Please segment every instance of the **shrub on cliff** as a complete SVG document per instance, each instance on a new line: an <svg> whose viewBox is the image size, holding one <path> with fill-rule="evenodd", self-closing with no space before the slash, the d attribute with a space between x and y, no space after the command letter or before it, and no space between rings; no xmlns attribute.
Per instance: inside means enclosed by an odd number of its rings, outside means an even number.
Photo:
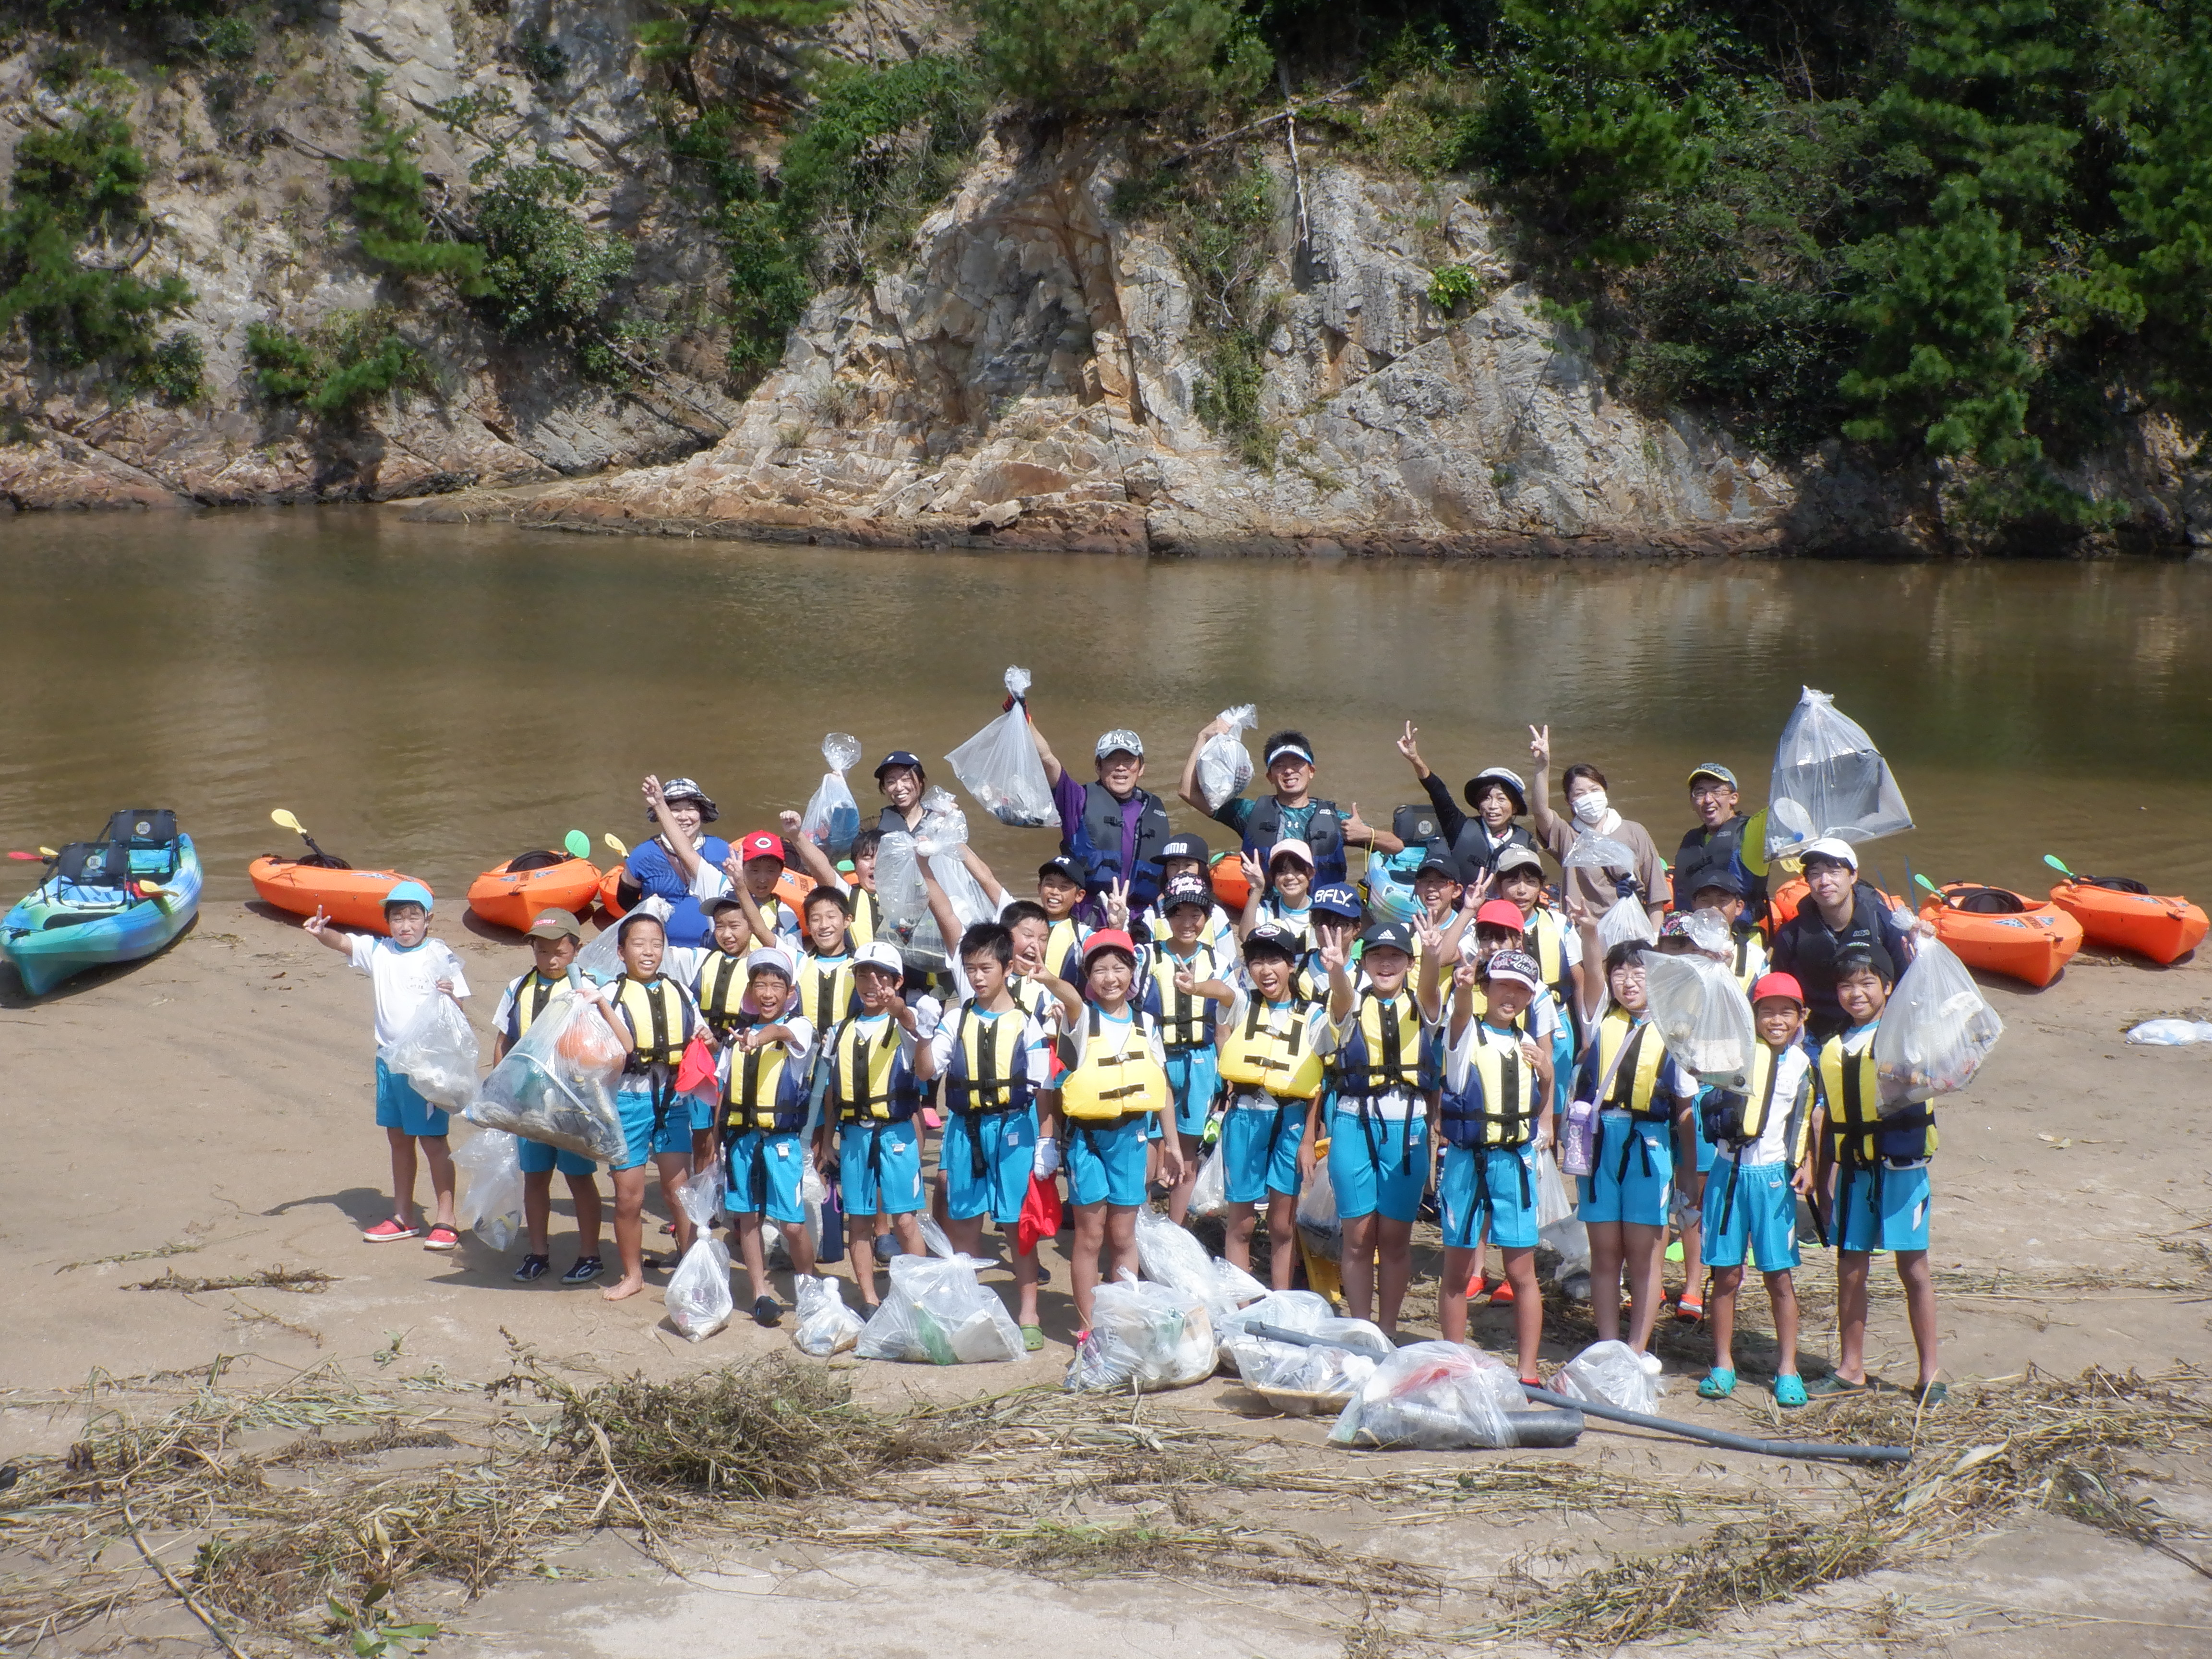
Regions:
<svg viewBox="0 0 2212 1659"><path fill-rule="evenodd" d="M970 0L979 27L977 47L986 69L1009 96L1050 115L1177 115L1201 113L1249 98L1265 82L1273 66L1273 56L1237 8L1214 0Z"/></svg>

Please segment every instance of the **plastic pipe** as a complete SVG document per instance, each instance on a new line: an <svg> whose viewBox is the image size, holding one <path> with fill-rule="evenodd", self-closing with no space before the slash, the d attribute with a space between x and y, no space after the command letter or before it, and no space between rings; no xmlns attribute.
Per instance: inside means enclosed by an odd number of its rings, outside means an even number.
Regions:
<svg viewBox="0 0 2212 1659"><path fill-rule="evenodd" d="M1604 1419L1652 1430L1724 1449L1788 1458L1833 1459L1871 1462L1907 1462L1912 1456L1911 1448L1899 1446L1867 1446L1814 1442L1770 1440L1711 1429L1572 1397L1523 1382L1522 1392L1529 1400L1548 1406L1576 1411Z"/></svg>

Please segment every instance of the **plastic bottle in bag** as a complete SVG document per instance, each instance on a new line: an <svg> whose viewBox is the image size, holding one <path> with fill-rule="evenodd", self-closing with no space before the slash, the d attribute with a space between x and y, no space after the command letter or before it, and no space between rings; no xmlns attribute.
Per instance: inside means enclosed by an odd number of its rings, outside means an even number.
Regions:
<svg viewBox="0 0 2212 1659"><path fill-rule="evenodd" d="M1807 687L1778 741L1770 786L1765 848L1770 860L1805 842L1830 835L1851 842L1867 841L1913 828L1910 813L1887 764L1863 729L1835 709L1832 696Z"/></svg>
<svg viewBox="0 0 2212 1659"><path fill-rule="evenodd" d="M1064 1382L1069 1390L1124 1389L1133 1386L1141 1391L1189 1386L1212 1376L1218 1359L1212 1318L1200 1297L1164 1285L1144 1283L1125 1270L1115 1283L1100 1285L1093 1293L1091 1329L1079 1346Z"/></svg>
<svg viewBox="0 0 2212 1659"><path fill-rule="evenodd" d="M384 1057L390 1071L404 1074L420 1095L432 1104L452 1111L465 1109L477 1095L480 1043L465 1013L452 997L438 992L427 998Z"/></svg>
<svg viewBox="0 0 2212 1659"><path fill-rule="evenodd" d="M627 1053L592 1000L568 989L557 991L520 1041L484 1079L478 1097L467 1109L468 1121L605 1162L618 1164L626 1159L627 1142L611 1086L623 1068Z"/></svg>
<svg viewBox="0 0 2212 1659"><path fill-rule="evenodd" d="M861 1316L842 1301L842 1281L836 1277L799 1274L793 1279L797 1320L793 1340L801 1352L817 1358L826 1358L854 1348L865 1325Z"/></svg>
<svg viewBox="0 0 2212 1659"><path fill-rule="evenodd" d="M1218 811L1227 801L1240 794L1254 775L1255 763L1242 740L1242 734L1256 729L1256 706L1246 703L1224 710L1219 718L1227 729L1208 738L1200 751L1194 768L1194 780L1209 813Z"/></svg>
<svg viewBox="0 0 2212 1659"><path fill-rule="evenodd" d="M1872 1047L1883 1115L1966 1087L2002 1033L2003 1024L1957 956L1939 939L1923 939L1899 980L1878 1024Z"/></svg>
<svg viewBox="0 0 2212 1659"><path fill-rule="evenodd" d="M524 1177L520 1165L518 1137L502 1130L481 1130L453 1152L453 1163L468 1176L456 1206L459 1224L475 1234L496 1251L506 1251L524 1225Z"/></svg>
<svg viewBox="0 0 2212 1659"><path fill-rule="evenodd" d="M722 1204L722 1173L719 1164L693 1175L678 1188L679 1200L696 1231L664 1292L664 1304L677 1331L695 1344L726 1328L734 1310L730 1251L713 1231Z"/></svg>
<svg viewBox="0 0 2212 1659"><path fill-rule="evenodd" d="M856 737L834 732L826 737L821 748L829 768L802 812L800 835L836 859L848 854L860 827L859 808L844 774L860 759L863 750Z"/></svg>
<svg viewBox="0 0 2212 1659"><path fill-rule="evenodd" d="M1742 1087L1749 1074L1756 1035L1750 1004L1728 966L1700 954L1675 955L1648 949L1639 954L1646 972L1648 1014L1671 1057L1705 1084L1733 1090Z"/></svg>
<svg viewBox="0 0 2212 1659"><path fill-rule="evenodd" d="M1030 733L1024 697L1032 680L1028 671L1018 666L1007 669L1004 682L1014 702L1008 709L945 757L957 779L985 810L1004 824L1018 828L1042 827L1058 823L1058 814L1051 787Z"/></svg>
<svg viewBox="0 0 2212 1659"><path fill-rule="evenodd" d="M1486 1352L1456 1343L1425 1340L1399 1349L1381 1363L1346 1407L1328 1437L1335 1444L1378 1447L1410 1446L1432 1449L1512 1446L1516 1437L1508 1415L1525 1404L1515 1372Z"/></svg>
<svg viewBox="0 0 2212 1659"><path fill-rule="evenodd" d="M860 1358L944 1364L1021 1360L1024 1353L1019 1330L998 1296L979 1284L975 1269L988 1264L961 1255L948 1258L901 1255L890 1262L890 1292L865 1325L855 1347Z"/></svg>
<svg viewBox="0 0 2212 1659"><path fill-rule="evenodd" d="M1654 1412L1662 1390L1656 1376L1633 1350L1620 1340L1606 1340L1591 1345L1560 1371L1555 1390L1573 1398L1595 1401L1644 1413Z"/></svg>

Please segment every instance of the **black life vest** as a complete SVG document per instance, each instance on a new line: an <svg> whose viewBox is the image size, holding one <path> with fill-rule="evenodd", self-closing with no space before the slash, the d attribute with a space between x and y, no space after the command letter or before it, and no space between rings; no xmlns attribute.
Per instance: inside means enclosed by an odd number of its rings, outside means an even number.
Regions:
<svg viewBox="0 0 2212 1659"><path fill-rule="evenodd" d="M1510 825L1504 840L1492 846L1487 828L1478 817L1467 819L1450 848L1462 883L1472 883L1495 869L1497 860L1509 847L1524 846L1540 854L1542 848L1526 828L1516 823Z"/></svg>
<svg viewBox="0 0 2212 1659"><path fill-rule="evenodd" d="M1086 887L1094 893L1121 879L1123 867L1123 804L1100 783L1085 785L1083 811L1075 835L1062 840L1061 851L1081 863L1086 872ZM1128 902L1133 914L1152 903L1158 896L1161 881L1160 852L1172 834L1165 808L1157 796L1139 788L1132 798L1139 805L1136 823L1137 844L1131 872Z"/></svg>
<svg viewBox="0 0 2212 1659"><path fill-rule="evenodd" d="M1345 882L1347 873L1342 816L1334 801L1315 800L1303 839L1312 851L1316 864L1315 885ZM1272 794L1258 799L1246 818L1243 834L1243 851L1259 856L1264 865L1268 851L1282 838L1283 811L1280 802Z"/></svg>
<svg viewBox="0 0 2212 1659"><path fill-rule="evenodd" d="M1773 967L1797 977L1809 1003L1825 1013L1836 1009L1834 993L1837 963L1847 947L1880 945L1888 952L1883 921L1888 908L1879 890L1863 881L1854 884L1851 915L1842 930L1830 930L1809 895L1803 900L1796 915L1776 934Z"/></svg>
<svg viewBox="0 0 2212 1659"><path fill-rule="evenodd" d="M1701 826L1686 833L1681 840L1672 874L1673 908L1678 912L1689 911L1703 872L1734 869L1747 884L1747 906L1764 903L1766 888L1765 878L1754 874L1742 858L1743 836L1751 821L1741 814L1711 831Z"/></svg>

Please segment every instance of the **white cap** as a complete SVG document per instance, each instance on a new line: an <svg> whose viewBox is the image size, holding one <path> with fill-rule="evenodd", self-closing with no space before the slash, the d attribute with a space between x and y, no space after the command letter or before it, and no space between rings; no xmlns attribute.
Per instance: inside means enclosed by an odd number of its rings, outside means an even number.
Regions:
<svg viewBox="0 0 2212 1659"><path fill-rule="evenodd" d="M902 957L897 947L884 940L875 940L860 948L854 954L854 965L856 971L862 967L875 967L902 980L904 970Z"/></svg>
<svg viewBox="0 0 2212 1659"><path fill-rule="evenodd" d="M1853 849L1848 842L1837 836L1824 836L1803 844L1795 850L1801 865L1816 857L1827 859L1843 864L1855 872L1859 868L1859 862Z"/></svg>
<svg viewBox="0 0 2212 1659"><path fill-rule="evenodd" d="M1277 858L1285 854L1296 856L1310 869L1316 867L1316 861L1309 843L1304 840L1296 838L1285 838L1275 842L1267 851L1267 861L1270 868Z"/></svg>
<svg viewBox="0 0 2212 1659"><path fill-rule="evenodd" d="M780 973L788 983L795 983L795 965L789 952L780 946L765 946L751 951L745 959L747 976L763 970L769 970Z"/></svg>

